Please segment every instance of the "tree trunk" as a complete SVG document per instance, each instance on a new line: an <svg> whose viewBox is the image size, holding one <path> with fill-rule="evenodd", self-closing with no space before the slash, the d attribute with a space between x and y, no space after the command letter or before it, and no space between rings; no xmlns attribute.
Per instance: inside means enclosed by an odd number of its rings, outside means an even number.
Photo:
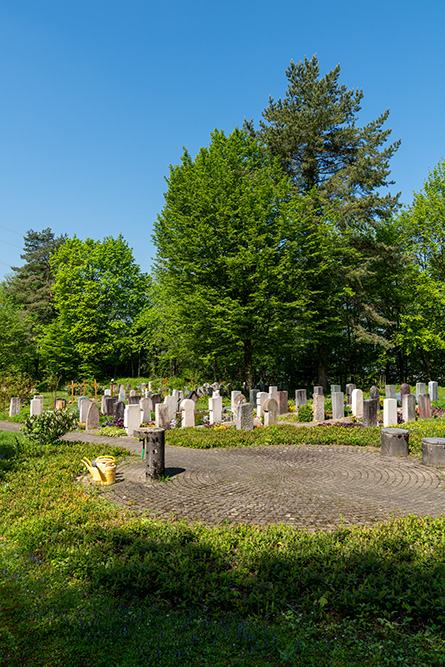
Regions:
<svg viewBox="0 0 445 667"><path fill-rule="evenodd" d="M252 388L252 348L251 339L244 339L244 373L246 385L246 388L249 392Z"/></svg>
<svg viewBox="0 0 445 667"><path fill-rule="evenodd" d="M327 374L326 351L325 345L321 343L318 347L318 385L322 386L326 395L328 389Z"/></svg>

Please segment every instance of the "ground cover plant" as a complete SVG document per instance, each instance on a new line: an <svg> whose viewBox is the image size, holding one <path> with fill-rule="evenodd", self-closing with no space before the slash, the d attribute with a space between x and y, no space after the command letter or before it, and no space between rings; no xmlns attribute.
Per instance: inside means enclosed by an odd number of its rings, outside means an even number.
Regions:
<svg viewBox="0 0 445 667"><path fill-rule="evenodd" d="M73 481L83 472L81 458L106 454L130 456L119 448L80 443L62 443L48 447L42 457L22 437L19 445L14 434L1 434L0 447L10 464L0 472L0 657L6 667L98 664L131 665L363 665L443 665L445 660L445 519L409 518L370 528L342 527L332 533L310 533L283 526L265 528L243 525L206 526L181 522L156 521L118 509L106 501L106 489L89 492Z"/></svg>

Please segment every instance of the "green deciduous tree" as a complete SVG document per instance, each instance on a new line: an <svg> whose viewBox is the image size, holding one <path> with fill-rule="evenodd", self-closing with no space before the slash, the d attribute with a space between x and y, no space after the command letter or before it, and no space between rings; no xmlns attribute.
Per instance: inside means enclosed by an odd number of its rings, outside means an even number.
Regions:
<svg viewBox="0 0 445 667"><path fill-rule="evenodd" d="M83 241L75 237L67 240L51 259L51 265L55 273L55 282L53 287L54 301L57 317L47 329L42 344L48 369L59 366L59 370L65 374L77 370L76 375L97 376L106 373L114 374L120 364L125 365L129 350L128 336L134 321L146 301L147 277L135 263L131 250L123 237L107 237L102 241L87 239Z"/></svg>
<svg viewBox="0 0 445 667"><path fill-rule="evenodd" d="M156 274L165 291L169 306L163 316L174 325L176 353L191 356L216 369L224 362L239 368L249 385L255 370L266 356L276 364L293 350L297 330L304 331L305 324L311 315L307 307L310 300L305 290L302 248L314 241L305 223L315 218L314 204L299 196L289 196L291 184L281 169L246 132L237 129L228 136L219 130L212 133L210 147L201 149L194 161L185 150L180 165L170 168L165 206L155 225L154 241L157 248ZM318 241L323 238L323 219L319 218Z"/></svg>

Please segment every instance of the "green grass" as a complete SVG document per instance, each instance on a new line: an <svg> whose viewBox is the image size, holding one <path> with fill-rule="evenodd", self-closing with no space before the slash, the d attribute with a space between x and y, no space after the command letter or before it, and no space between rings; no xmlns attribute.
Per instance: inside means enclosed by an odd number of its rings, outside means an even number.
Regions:
<svg viewBox="0 0 445 667"><path fill-rule="evenodd" d="M311 533L284 526L259 527L229 524L213 527L183 522L157 521L121 510L107 502L107 489L97 489L88 494L74 479L84 472L80 458L109 454L128 457L128 452L117 447L76 443L61 443L45 450L45 456L36 456L24 438L0 432L0 460L6 464L0 471L0 664L4 667L110 665L129 667L142 665L231 666L351 666L358 665L445 666L445 519L408 518L373 527L359 528L342 527L331 533ZM262 437L283 445L295 427L262 429ZM341 429L346 434L365 429ZM221 437L230 430L215 431Z"/></svg>

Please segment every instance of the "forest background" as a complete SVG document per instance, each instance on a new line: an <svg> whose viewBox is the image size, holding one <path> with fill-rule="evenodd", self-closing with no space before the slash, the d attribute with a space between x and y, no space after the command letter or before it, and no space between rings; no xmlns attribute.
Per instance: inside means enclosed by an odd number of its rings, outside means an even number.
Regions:
<svg viewBox="0 0 445 667"><path fill-rule="evenodd" d="M88 378L106 381L116 376L163 376L254 383L282 383L288 386L353 382L365 387L384 377L387 383L436 379L443 385L442 370L445 359L445 258L445 161L434 167L409 207L403 207L390 179L390 161L400 142L389 140L388 111L363 127L358 123L362 93L340 84L340 66L322 76L316 56L297 64L292 61L286 73L288 85L283 98L270 100L259 123L248 121L228 135L215 129L209 144L193 159L185 149L180 164L170 168L164 207L153 227L157 257L150 275L142 272L123 236L98 240L54 235L50 228L26 233L21 266L13 269L0 288L0 375L24 373L35 381L50 383Z"/></svg>

